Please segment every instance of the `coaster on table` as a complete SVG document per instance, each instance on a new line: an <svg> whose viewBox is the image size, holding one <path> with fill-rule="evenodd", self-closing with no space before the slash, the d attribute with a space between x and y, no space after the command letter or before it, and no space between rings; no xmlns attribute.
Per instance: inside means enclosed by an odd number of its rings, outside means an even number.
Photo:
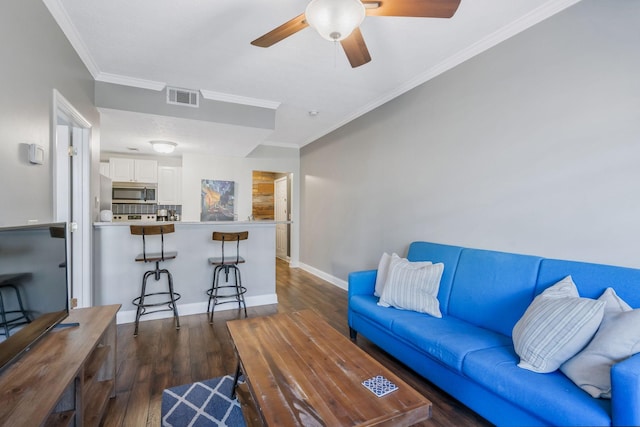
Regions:
<svg viewBox="0 0 640 427"><path fill-rule="evenodd" d="M378 375L362 382L363 385L372 392L378 397L381 397L394 391L398 389L398 387L383 376Z"/></svg>

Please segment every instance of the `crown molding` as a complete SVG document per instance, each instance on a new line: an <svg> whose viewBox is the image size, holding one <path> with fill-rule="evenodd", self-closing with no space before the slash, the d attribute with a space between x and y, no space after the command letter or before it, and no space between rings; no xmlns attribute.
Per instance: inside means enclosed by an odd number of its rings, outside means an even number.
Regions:
<svg viewBox="0 0 640 427"><path fill-rule="evenodd" d="M43 0L44 3L53 17L84 64L94 79L99 73L99 68L95 61L89 52L89 50L81 38L76 28L62 5L60 0Z"/></svg>
<svg viewBox="0 0 640 427"><path fill-rule="evenodd" d="M264 141L260 143L260 145L281 148L293 149L300 150L300 146L296 144L292 143L270 142L272 141Z"/></svg>
<svg viewBox="0 0 640 427"><path fill-rule="evenodd" d="M361 108L334 125L309 138L302 143L301 148L380 106L430 80L464 62L548 18L583 0L550 0L546 3L517 20L512 22L468 47L451 56L427 70L413 79L390 91Z"/></svg>
<svg viewBox="0 0 640 427"><path fill-rule="evenodd" d="M115 74L100 72L95 78L96 81L121 85L157 91L163 90L166 86L166 82L161 82L137 78Z"/></svg>
<svg viewBox="0 0 640 427"><path fill-rule="evenodd" d="M167 85L162 82L158 82L102 72L93 58L84 42L80 36L78 30L73 24L70 18L60 0L42 0L80 58L87 68L94 80L99 81L160 91Z"/></svg>
<svg viewBox="0 0 640 427"><path fill-rule="evenodd" d="M280 106L280 102L242 96L223 93L202 89L200 91L204 99L226 102L239 104L258 107L272 109L276 109Z"/></svg>

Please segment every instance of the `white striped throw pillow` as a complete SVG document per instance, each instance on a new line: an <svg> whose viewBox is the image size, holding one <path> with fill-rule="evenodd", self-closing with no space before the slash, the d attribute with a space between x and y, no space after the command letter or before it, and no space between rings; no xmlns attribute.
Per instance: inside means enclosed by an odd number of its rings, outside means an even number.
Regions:
<svg viewBox="0 0 640 427"><path fill-rule="evenodd" d="M548 373L557 370L562 364L581 350L593 337L602 321L605 303L601 301L579 297L577 289L571 277L569 276L552 286L536 297L513 329L512 335L515 351L520 357L519 367L540 373Z"/></svg>
<svg viewBox="0 0 640 427"><path fill-rule="evenodd" d="M378 267L375 285L374 296L381 297L384 287L387 282L388 274L392 263L399 263L397 262L408 263L412 267L418 268L423 266L433 264L429 261L425 261L409 262L407 258L402 258L395 253L389 255L385 252L381 257Z"/></svg>
<svg viewBox="0 0 640 427"><path fill-rule="evenodd" d="M430 264L409 262L405 259L392 259L389 268L387 279L381 296L378 305L385 307L392 306L399 309L416 311L429 314L438 318L442 317L437 296L444 267L444 263Z"/></svg>

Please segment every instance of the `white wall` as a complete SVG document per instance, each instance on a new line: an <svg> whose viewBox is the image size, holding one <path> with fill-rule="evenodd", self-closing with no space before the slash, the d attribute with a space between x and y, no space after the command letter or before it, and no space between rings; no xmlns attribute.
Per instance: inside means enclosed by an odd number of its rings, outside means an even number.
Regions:
<svg viewBox="0 0 640 427"><path fill-rule="evenodd" d="M293 267L298 263L300 210L299 205L299 181L300 173L299 158L297 150L286 150L275 148L263 147L251 157L244 158L230 157L219 157L211 155L193 154L184 154L182 160L182 179L183 221L199 221L201 204L201 183L202 179L235 181L236 204L235 209L239 220L246 220L252 213L252 174L253 170L276 172L289 172L293 174L292 193L292 219L293 223L291 229L291 263ZM290 151L295 151L295 155L291 155Z"/></svg>
<svg viewBox="0 0 640 427"><path fill-rule="evenodd" d="M640 2L585 0L301 149L302 197L301 262L343 280L350 271L374 268L383 250L405 253L410 241L421 240L562 258L640 267L640 50L637 45L640 38Z"/></svg>
<svg viewBox="0 0 640 427"><path fill-rule="evenodd" d="M24 225L29 219L49 223L53 218L52 147L51 123L52 117L53 89L57 89L93 126L91 154L94 170L98 171L98 139L99 115L93 104L94 80L69 43L42 1L28 0L24 1L4 1L0 3L0 57L2 61L0 68L0 80L3 84L0 100L0 198L2 205L0 212L0 225ZM43 146L45 150L45 165L33 165L28 162L28 146L31 142ZM97 172L92 177L92 194L99 194L99 182Z"/></svg>

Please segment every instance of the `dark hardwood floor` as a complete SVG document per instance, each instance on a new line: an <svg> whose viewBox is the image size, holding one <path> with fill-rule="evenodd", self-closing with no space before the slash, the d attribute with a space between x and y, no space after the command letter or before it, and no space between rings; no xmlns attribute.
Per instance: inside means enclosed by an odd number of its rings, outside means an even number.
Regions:
<svg viewBox="0 0 640 427"><path fill-rule="evenodd" d="M103 426L157 427L161 425L161 415L160 410L162 393L165 388L207 379L235 372L236 360L225 321L240 317L239 310L217 311L213 325L209 324L206 314L181 316L181 330L175 331L172 319L141 321L138 338L133 338L133 324L118 325L118 331L116 397L110 401L104 420ZM248 308L249 316L258 316L304 309L313 309L344 335L348 336L346 292L300 269L291 269L285 261L277 260L277 286L278 304ZM433 402L432 419L419 425L426 426L486 426L490 424L359 335L357 345L393 371Z"/></svg>

